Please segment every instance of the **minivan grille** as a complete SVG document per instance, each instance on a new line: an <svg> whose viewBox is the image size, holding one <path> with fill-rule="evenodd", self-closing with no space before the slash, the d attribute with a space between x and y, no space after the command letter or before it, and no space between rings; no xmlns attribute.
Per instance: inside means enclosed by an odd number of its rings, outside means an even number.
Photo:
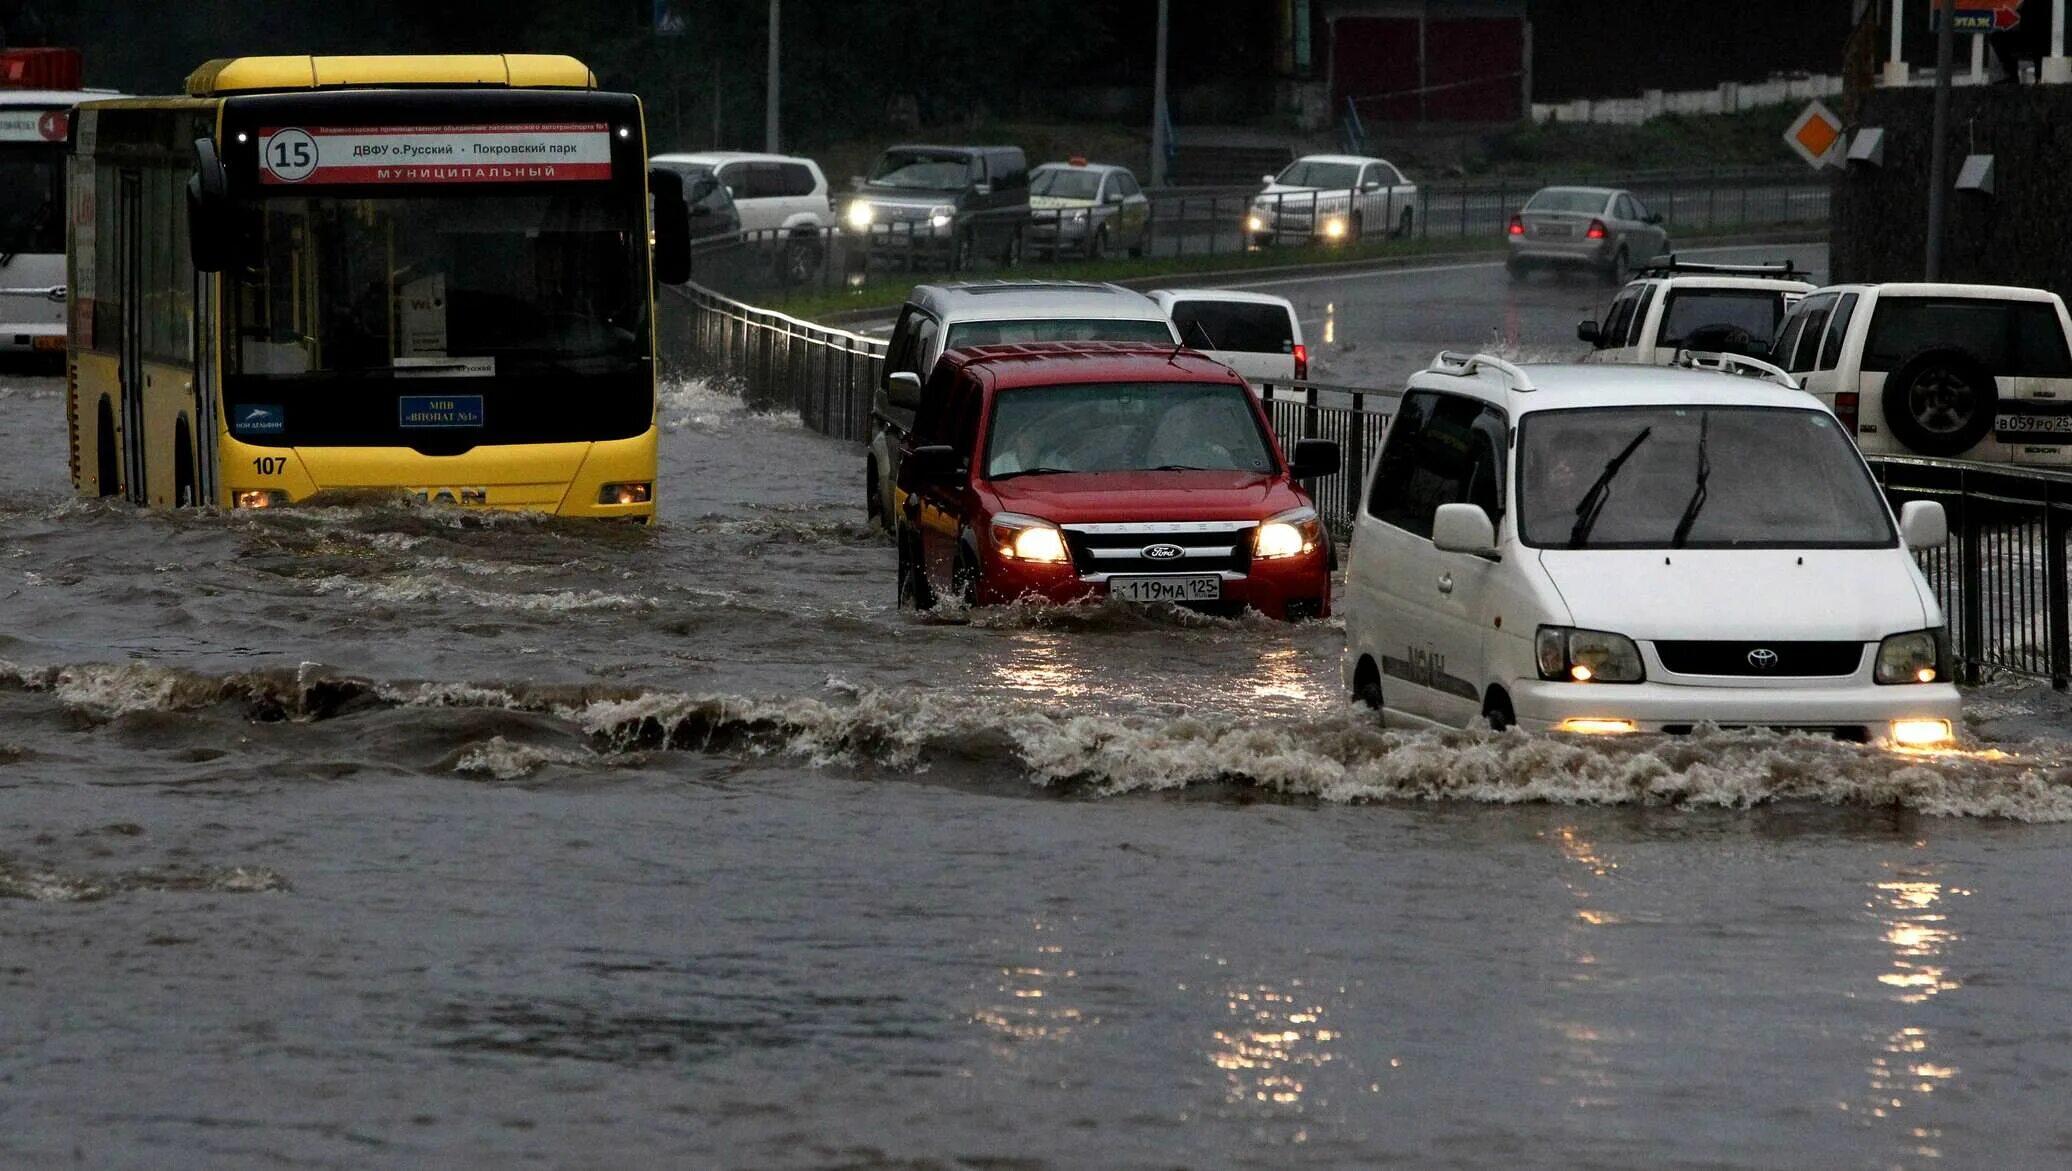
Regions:
<svg viewBox="0 0 2072 1171"><path fill-rule="evenodd" d="M1244 573L1249 569L1255 521L1160 525L1154 524L1098 524L1062 526L1077 572L1111 574L1231 572ZM1160 546L1176 547L1184 552L1178 557L1150 557L1145 551Z"/></svg>
<svg viewBox="0 0 2072 1171"><path fill-rule="evenodd" d="M1764 677L1828 677L1853 675L1860 667L1867 644L1850 641L1658 641L1653 644L1664 668L1673 673L1689 675Z"/></svg>

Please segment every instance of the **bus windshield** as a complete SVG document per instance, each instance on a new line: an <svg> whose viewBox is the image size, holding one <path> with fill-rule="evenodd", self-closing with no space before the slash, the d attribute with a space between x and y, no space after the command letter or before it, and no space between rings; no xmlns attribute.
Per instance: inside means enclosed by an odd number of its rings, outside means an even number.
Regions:
<svg viewBox="0 0 2072 1171"><path fill-rule="evenodd" d="M622 371L643 363L649 355L646 241L623 195L606 187L551 195L424 195L390 198L327 196L265 198L246 207L242 263L227 276L230 337L226 365L233 376L275 378L324 374L405 375L442 365L467 374L553 373L564 376Z"/></svg>

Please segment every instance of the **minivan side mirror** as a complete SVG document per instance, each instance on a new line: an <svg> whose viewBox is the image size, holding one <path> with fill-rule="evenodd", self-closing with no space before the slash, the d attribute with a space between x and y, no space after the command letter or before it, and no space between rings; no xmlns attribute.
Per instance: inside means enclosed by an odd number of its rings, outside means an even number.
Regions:
<svg viewBox="0 0 2072 1171"><path fill-rule="evenodd" d="M1599 343L1600 335L1598 323L1594 320L1586 320L1579 323L1575 330L1578 340L1595 345Z"/></svg>
<svg viewBox="0 0 2072 1171"><path fill-rule="evenodd" d="M192 263L197 271L214 273L230 267L233 237L229 214L228 177L213 140L204 136L193 141L197 159L196 170L189 180L187 191L187 225Z"/></svg>
<svg viewBox="0 0 2072 1171"><path fill-rule="evenodd" d="M954 481L963 471L955 448L945 444L917 446L903 458L902 469L909 473L915 483L944 483Z"/></svg>
<svg viewBox="0 0 2072 1171"><path fill-rule="evenodd" d="M1299 439L1295 444L1290 469L1291 478L1298 480L1314 479L1335 474L1341 470L1342 464L1341 450L1337 442L1323 439Z"/></svg>
<svg viewBox="0 0 2072 1171"><path fill-rule="evenodd" d="M1938 549L1947 544L1949 537L1947 516L1942 503L1931 501L1910 501L1903 506L1900 519L1902 538L1907 548L1914 550Z"/></svg>
<svg viewBox="0 0 2072 1171"><path fill-rule="evenodd" d="M910 371L894 371L886 377L886 390L888 401L895 407L911 410L918 408L921 396L921 380L918 373Z"/></svg>
<svg viewBox="0 0 2072 1171"><path fill-rule="evenodd" d="M648 182L652 201L653 256L652 263L654 278L659 283L675 285L688 282L692 269L691 244L691 213L685 199L685 187L681 174L664 168L650 170Z"/></svg>
<svg viewBox="0 0 2072 1171"><path fill-rule="evenodd" d="M1434 515L1432 537L1433 544L1438 550L1488 557L1497 553L1494 525L1486 511L1477 504L1457 502L1438 505Z"/></svg>

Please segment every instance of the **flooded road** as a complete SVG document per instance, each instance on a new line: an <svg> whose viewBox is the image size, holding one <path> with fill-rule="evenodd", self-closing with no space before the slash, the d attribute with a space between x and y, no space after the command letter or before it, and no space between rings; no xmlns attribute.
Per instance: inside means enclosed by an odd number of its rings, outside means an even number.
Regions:
<svg viewBox="0 0 2072 1171"><path fill-rule="evenodd" d="M1611 744L1382 730L1340 696L1337 630L1129 609L904 614L892 608L892 551L861 523L859 453L697 385L666 394L662 520L652 532L362 501L272 514L165 516L70 497L58 379L0 382L0 1166L1010 1168L1378 1166L2051 1167L2072 1161L2062 1088L2072 1057L2072 1007L2058 905L2072 877L2072 751L2064 697L2003 681L1974 696L1969 750L1925 757L1750 732Z"/></svg>

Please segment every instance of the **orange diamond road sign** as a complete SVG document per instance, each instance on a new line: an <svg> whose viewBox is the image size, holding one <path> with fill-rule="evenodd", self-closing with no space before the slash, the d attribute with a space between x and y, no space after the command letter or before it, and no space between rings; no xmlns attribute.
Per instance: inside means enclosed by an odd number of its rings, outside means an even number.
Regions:
<svg viewBox="0 0 2072 1171"><path fill-rule="evenodd" d="M1811 102L1785 133L1785 142L1816 169L1838 162L1840 154L1838 148L1843 140L1842 124L1839 118L1818 100Z"/></svg>

